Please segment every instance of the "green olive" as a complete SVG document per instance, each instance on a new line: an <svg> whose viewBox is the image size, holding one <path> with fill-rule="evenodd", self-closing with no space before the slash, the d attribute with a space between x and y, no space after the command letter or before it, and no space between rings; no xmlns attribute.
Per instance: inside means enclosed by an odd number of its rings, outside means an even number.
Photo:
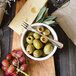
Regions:
<svg viewBox="0 0 76 76"><path fill-rule="evenodd" d="M49 43L45 45L44 50L44 52L47 56L53 49L53 47L51 43Z"/></svg>
<svg viewBox="0 0 76 76"><path fill-rule="evenodd" d="M28 43L26 43L25 46L26 48L28 45Z"/></svg>
<svg viewBox="0 0 76 76"><path fill-rule="evenodd" d="M29 44L26 48L26 50L28 54L32 54L34 50L35 49L33 45Z"/></svg>
<svg viewBox="0 0 76 76"><path fill-rule="evenodd" d="M48 37L52 39L53 39L52 35L50 34Z"/></svg>
<svg viewBox="0 0 76 76"><path fill-rule="evenodd" d="M43 32L44 31L44 27L42 26L38 26L37 29L38 32Z"/></svg>
<svg viewBox="0 0 76 76"><path fill-rule="evenodd" d="M28 36L32 36L33 34L33 32L29 31L27 34Z"/></svg>
<svg viewBox="0 0 76 76"><path fill-rule="evenodd" d="M36 50L33 52L33 56L37 58L41 56L42 54L42 50Z"/></svg>
<svg viewBox="0 0 76 76"><path fill-rule="evenodd" d="M34 33L33 36L35 39L39 39L40 37L40 35L36 33Z"/></svg>
<svg viewBox="0 0 76 76"><path fill-rule="evenodd" d="M43 52L42 51L42 56L45 57L47 55Z"/></svg>
<svg viewBox="0 0 76 76"><path fill-rule="evenodd" d="M40 37L41 42L46 43L47 43L48 39L47 41L47 38L43 37Z"/></svg>
<svg viewBox="0 0 76 76"><path fill-rule="evenodd" d="M40 40L36 40L36 38L33 42L34 47L37 49L41 49L43 46L43 45Z"/></svg>
<svg viewBox="0 0 76 76"><path fill-rule="evenodd" d="M42 33L45 35L49 35L50 33L51 32L47 29L44 29L46 30Z"/></svg>
<svg viewBox="0 0 76 76"><path fill-rule="evenodd" d="M26 41L28 44L32 44L34 39L32 36L28 36L27 38L26 36Z"/></svg>

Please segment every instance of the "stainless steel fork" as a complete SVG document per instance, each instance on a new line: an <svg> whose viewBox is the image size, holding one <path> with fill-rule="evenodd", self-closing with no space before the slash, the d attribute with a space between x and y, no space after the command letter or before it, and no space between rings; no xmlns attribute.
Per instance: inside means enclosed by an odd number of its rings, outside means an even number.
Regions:
<svg viewBox="0 0 76 76"><path fill-rule="evenodd" d="M26 29L37 33L42 36L48 39L52 44L57 46L57 47L61 49L62 47L63 49L63 44L60 42L56 40L50 38L44 35L37 31L31 26L29 25L25 22L23 22L22 26Z"/></svg>

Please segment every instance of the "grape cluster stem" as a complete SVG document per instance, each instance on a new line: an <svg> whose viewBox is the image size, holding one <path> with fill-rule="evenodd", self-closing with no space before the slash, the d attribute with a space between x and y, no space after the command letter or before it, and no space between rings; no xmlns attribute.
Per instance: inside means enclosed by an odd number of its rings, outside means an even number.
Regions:
<svg viewBox="0 0 76 76"><path fill-rule="evenodd" d="M17 68L15 69L19 72L20 72L26 76L31 76L21 70Z"/></svg>

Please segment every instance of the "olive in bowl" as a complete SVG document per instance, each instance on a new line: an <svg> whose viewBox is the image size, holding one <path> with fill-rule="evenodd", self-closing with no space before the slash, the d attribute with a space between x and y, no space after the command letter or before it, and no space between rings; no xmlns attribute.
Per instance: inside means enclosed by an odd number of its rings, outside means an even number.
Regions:
<svg viewBox="0 0 76 76"><path fill-rule="evenodd" d="M52 44L51 43L47 43L44 48L44 50L43 50L45 55L51 54L50 53L53 49Z"/></svg>
<svg viewBox="0 0 76 76"><path fill-rule="evenodd" d="M35 48L34 47L32 44L31 44L27 45L27 46L26 50L28 54L32 54Z"/></svg>
<svg viewBox="0 0 76 76"><path fill-rule="evenodd" d="M37 49L41 49L43 46L43 45L40 41L40 40L35 39L33 42L34 47Z"/></svg>
<svg viewBox="0 0 76 76"><path fill-rule="evenodd" d="M23 33L21 38L21 46L24 52L28 57L34 60L37 60L37 61L42 61L42 60L45 60L49 58L54 55L54 53L56 52L57 46L53 45L49 42L49 40L46 41L45 37L44 39L42 38L42 36L39 37L39 38L36 39L34 36L34 35L32 35L33 39L32 43L28 43L28 41L26 41L26 39L28 36L27 36L27 33L30 32L25 29L25 31ZM58 38L56 33L52 27L48 26L49 25L43 24L43 23L36 23L31 25L33 28L38 29L39 27L43 27L44 30L41 32L39 32L43 34L43 32L45 32L47 28L50 31L50 33L48 32L48 34L45 35L49 37L49 35L52 35L52 37L54 40L58 40ZM34 46L34 50L30 54L27 52L27 49L26 49L28 45L33 45ZM27 44L28 43L28 45L25 48L25 44ZM46 42L42 42L42 39L43 39L43 41L46 41ZM48 48L48 49L45 49ZM34 34L34 33L33 33ZM31 36L31 35L30 35Z"/></svg>
<svg viewBox="0 0 76 76"><path fill-rule="evenodd" d="M42 26L38 26L37 29L38 32L43 32L44 31L44 27Z"/></svg>
<svg viewBox="0 0 76 76"><path fill-rule="evenodd" d="M27 34L27 36L33 36L33 32L29 31Z"/></svg>
<svg viewBox="0 0 76 76"><path fill-rule="evenodd" d="M33 56L37 58L40 58L38 57L42 56L42 50L36 50L33 52Z"/></svg>
<svg viewBox="0 0 76 76"><path fill-rule="evenodd" d="M36 39L39 39L40 37L40 35L36 33L33 33L33 37Z"/></svg>
<svg viewBox="0 0 76 76"><path fill-rule="evenodd" d="M47 38L46 38L42 36L41 35L40 39L42 43L47 43L48 39L47 41Z"/></svg>
<svg viewBox="0 0 76 76"><path fill-rule="evenodd" d="M27 38L26 36L26 41L28 44L32 44L34 39L32 36L28 36Z"/></svg>
<svg viewBox="0 0 76 76"><path fill-rule="evenodd" d="M45 29L43 33L43 34L47 36L48 35L50 34L50 30L46 29Z"/></svg>

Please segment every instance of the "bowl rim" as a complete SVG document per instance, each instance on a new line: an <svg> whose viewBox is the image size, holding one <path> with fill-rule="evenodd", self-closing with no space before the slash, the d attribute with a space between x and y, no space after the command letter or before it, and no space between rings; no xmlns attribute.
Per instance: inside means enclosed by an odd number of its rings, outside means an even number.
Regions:
<svg viewBox="0 0 76 76"><path fill-rule="evenodd" d="M21 37L21 46L23 51L26 55L27 56L31 59L38 61L46 60L47 59L54 55L55 51L56 53L57 48L58 47L54 45L53 51L48 55L44 57L40 58L36 58L28 54L25 49L23 41L24 39L25 33L26 35L27 30L25 29ZM46 24L40 23L35 23L30 26L41 26L41 25L49 29L54 39L54 40L58 40L58 37L54 29L50 26Z"/></svg>

